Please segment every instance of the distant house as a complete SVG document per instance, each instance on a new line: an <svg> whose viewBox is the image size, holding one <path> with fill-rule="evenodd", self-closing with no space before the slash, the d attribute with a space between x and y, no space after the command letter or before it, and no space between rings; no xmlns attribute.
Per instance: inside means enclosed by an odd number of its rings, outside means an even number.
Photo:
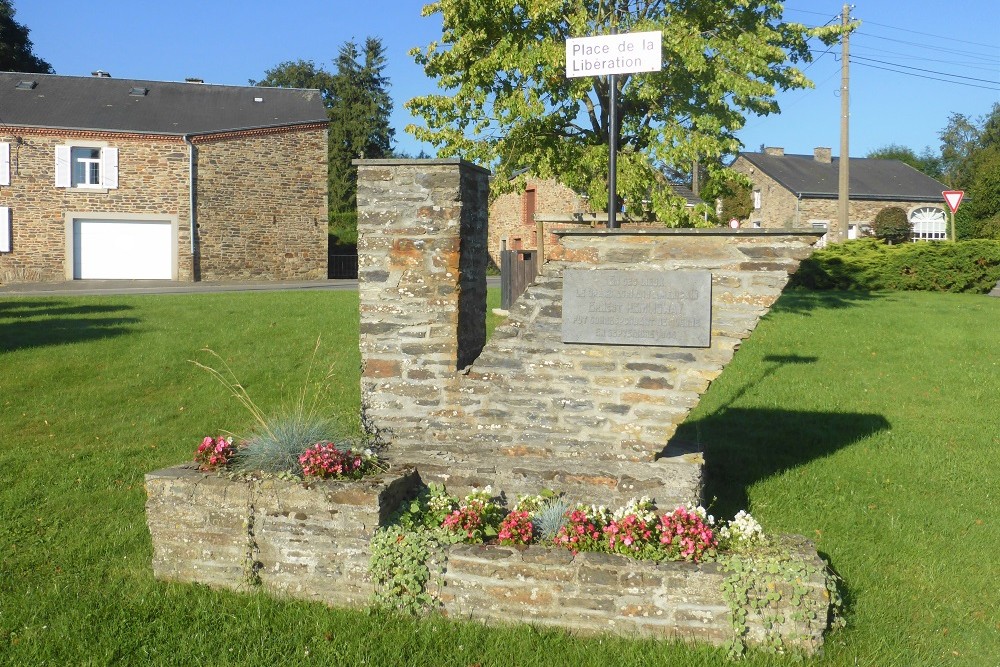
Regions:
<svg viewBox="0 0 1000 667"><path fill-rule="evenodd" d="M488 245L490 258L496 266L500 266L499 254L501 250L537 249L538 245L536 219L537 214L548 223L560 226L574 222L588 224L598 216L602 221L607 221L606 211L596 214L589 205L588 199L555 179L541 179L529 178L524 191L501 194L495 198L489 209ZM668 184L674 195L683 198L687 209L693 210L695 206L705 203L686 186L674 184ZM556 240L553 236L545 242L552 243Z"/></svg>
<svg viewBox="0 0 1000 667"><path fill-rule="evenodd" d="M816 148L813 155L785 154L783 148L766 148L764 153L741 153L730 167L748 176L752 183L753 212L745 224L753 227L774 228L806 227L829 229L836 224L838 213L839 158L831 157L831 148ZM946 238L946 218L942 192L948 187L900 161L866 158L851 158L849 173L849 237L853 238L870 226L878 212L887 207L893 206L902 208L913 225L913 240L940 240Z"/></svg>
<svg viewBox="0 0 1000 667"><path fill-rule="evenodd" d="M0 281L13 282L79 279L172 279L176 280L313 279L327 276L327 117L318 91L116 79L99 72L92 77L78 77L0 72Z"/></svg>

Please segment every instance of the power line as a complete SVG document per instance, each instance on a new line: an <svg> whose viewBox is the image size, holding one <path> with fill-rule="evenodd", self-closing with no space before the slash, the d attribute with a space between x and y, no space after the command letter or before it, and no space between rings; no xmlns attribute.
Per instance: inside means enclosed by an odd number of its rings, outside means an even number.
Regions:
<svg viewBox="0 0 1000 667"><path fill-rule="evenodd" d="M986 79L971 77L921 68L914 67L886 61L858 56L854 55L851 60L864 60L892 66L926 73L935 74L985 83L1000 85L1000 80Z"/></svg>
<svg viewBox="0 0 1000 667"><path fill-rule="evenodd" d="M941 38L940 34L930 33L912 30L875 22L866 19L863 24L882 27L904 32L925 36ZM962 43L994 49L996 48L996 44L987 44L966 40L956 39L950 36L947 41Z"/></svg>
<svg viewBox="0 0 1000 667"><path fill-rule="evenodd" d="M968 56L990 63L1000 63L1000 58L971 51L952 49L936 46L935 50L941 52L945 52ZM902 40L893 38L876 35L858 31L857 35L869 38L882 40L905 44L913 46L918 46L911 41Z"/></svg>
<svg viewBox="0 0 1000 667"><path fill-rule="evenodd" d="M894 57L905 58L910 61L922 61L947 65L955 65L970 69L991 72L998 71L996 67L965 61L943 60L936 58L917 56L902 52L876 48L863 45L857 48L867 53L882 54Z"/></svg>
<svg viewBox="0 0 1000 667"><path fill-rule="evenodd" d="M860 66L892 72L916 77L931 80L955 84L968 87L979 88L989 90L1000 91L1000 87L994 87L962 82L953 80L929 76L922 74L917 74L910 72L902 71L876 65L861 62L855 63Z"/></svg>

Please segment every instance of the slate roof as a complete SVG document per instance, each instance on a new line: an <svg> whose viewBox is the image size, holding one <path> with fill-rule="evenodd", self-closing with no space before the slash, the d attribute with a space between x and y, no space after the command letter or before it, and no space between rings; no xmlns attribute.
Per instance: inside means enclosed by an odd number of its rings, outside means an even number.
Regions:
<svg viewBox="0 0 1000 667"><path fill-rule="evenodd" d="M318 90L166 82L102 77L80 77L0 72L0 124L30 127L174 135L199 134L327 122L327 116ZM34 81L34 87L17 84Z"/></svg>
<svg viewBox="0 0 1000 667"><path fill-rule="evenodd" d="M898 160L866 158L851 158L849 168L849 195L852 200L888 200L921 202L941 200L943 191L948 189L945 185ZM837 198L839 183L839 158L833 158L831 163L818 162L813 155L786 154L780 157L763 153L740 153L741 156L797 196L808 198Z"/></svg>
<svg viewBox="0 0 1000 667"><path fill-rule="evenodd" d="M693 207L697 205L705 203L703 199L696 195L694 193L690 188L683 184L671 183L670 186L674 195L684 198L688 207Z"/></svg>

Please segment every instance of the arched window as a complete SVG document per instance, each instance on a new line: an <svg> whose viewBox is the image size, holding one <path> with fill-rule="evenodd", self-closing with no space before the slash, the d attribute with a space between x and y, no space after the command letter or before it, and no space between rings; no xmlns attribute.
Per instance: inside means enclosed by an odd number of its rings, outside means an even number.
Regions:
<svg viewBox="0 0 1000 667"><path fill-rule="evenodd" d="M912 241L927 240L947 240L947 220L943 209L931 206L917 207L909 213L909 220L912 225Z"/></svg>

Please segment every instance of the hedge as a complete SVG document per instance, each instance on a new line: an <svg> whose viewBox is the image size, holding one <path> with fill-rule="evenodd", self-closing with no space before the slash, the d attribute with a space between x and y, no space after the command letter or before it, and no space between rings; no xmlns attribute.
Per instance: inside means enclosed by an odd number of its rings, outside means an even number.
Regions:
<svg viewBox="0 0 1000 667"><path fill-rule="evenodd" d="M1000 280L1000 241L986 240L920 242L889 246L877 239L867 238L828 246L818 250L802 263L790 281L790 285L812 289L937 291L945 292L988 293Z"/></svg>

